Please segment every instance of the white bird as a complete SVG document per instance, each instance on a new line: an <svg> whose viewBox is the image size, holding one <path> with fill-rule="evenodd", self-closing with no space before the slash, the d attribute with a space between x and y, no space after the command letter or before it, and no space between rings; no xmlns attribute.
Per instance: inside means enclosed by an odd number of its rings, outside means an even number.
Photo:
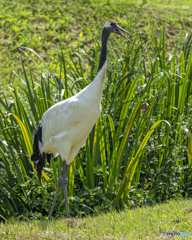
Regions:
<svg viewBox="0 0 192 240"><path fill-rule="evenodd" d="M66 171L68 166L76 156L80 149L86 142L88 136L99 117L101 112L101 100L104 80L106 75L107 63L107 43L110 33L116 33L128 39L122 32L130 33L121 28L115 20L109 20L104 25L102 33L102 46L99 65L96 77L92 83L75 95L50 107L44 114L39 127L35 135L33 145L33 153L30 159L34 162L34 166L38 173L38 177L41 183L41 173L47 157L49 163L51 155L55 156L60 155L63 161L63 168L61 176L58 181L57 189L49 215L49 220L50 220L52 213L60 187L63 186L65 201L66 213L66 217L69 217L69 212L67 190L67 186L68 180L66 176Z"/></svg>

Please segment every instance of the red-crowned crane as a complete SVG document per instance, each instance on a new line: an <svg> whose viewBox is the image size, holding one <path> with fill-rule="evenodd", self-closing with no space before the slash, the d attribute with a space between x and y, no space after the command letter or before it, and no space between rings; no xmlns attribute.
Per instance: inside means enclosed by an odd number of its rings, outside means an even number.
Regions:
<svg viewBox="0 0 192 240"><path fill-rule="evenodd" d="M107 66L107 43L110 33L114 33L122 36L128 39L122 32L130 33L121 28L115 20L109 20L104 25L102 33L102 46L99 64L97 74L93 82L77 94L63 101L59 102L48 109L43 116L39 127L34 136L33 149L33 153L30 159L34 162L34 166L38 173L39 180L41 183L41 173L47 159L50 163L50 157L60 155L63 161L63 167L61 177L59 178L56 192L49 215L49 220L50 220L60 187L63 186L65 201L66 213L66 217L69 217L69 213L67 189L68 180L66 176L66 171L68 166L76 156L80 149L85 143L88 136L99 117L101 112L101 100L103 88L103 84L105 79Z"/></svg>

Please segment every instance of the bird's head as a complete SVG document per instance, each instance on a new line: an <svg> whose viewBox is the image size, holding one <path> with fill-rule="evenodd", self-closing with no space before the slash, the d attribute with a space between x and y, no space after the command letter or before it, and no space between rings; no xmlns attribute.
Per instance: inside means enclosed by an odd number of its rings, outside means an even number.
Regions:
<svg viewBox="0 0 192 240"><path fill-rule="evenodd" d="M126 31L122 28L118 26L118 23L114 20L109 20L105 23L104 28L106 28L109 33L110 35L110 33L114 33L122 36L128 40L129 40L127 36L126 36L121 32L129 33L127 34L131 35L130 33Z"/></svg>

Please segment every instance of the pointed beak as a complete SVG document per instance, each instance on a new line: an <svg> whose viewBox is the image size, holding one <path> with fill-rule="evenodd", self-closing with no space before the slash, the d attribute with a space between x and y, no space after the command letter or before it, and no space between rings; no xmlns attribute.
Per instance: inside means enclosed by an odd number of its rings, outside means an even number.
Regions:
<svg viewBox="0 0 192 240"><path fill-rule="evenodd" d="M127 36L122 33L123 32L127 33L132 36L132 34L131 34L127 31L117 25L116 24L115 30L117 31L116 34L118 34L122 36L128 40L130 41L130 40ZM122 32L121 33L121 31L122 31Z"/></svg>

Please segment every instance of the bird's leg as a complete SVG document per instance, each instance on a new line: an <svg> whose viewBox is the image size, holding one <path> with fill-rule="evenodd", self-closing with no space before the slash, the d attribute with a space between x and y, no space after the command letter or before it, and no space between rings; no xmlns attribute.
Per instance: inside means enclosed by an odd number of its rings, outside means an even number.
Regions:
<svg viewBox="0 0 192 240"><path fill-rule="evenodd" d="M56 193L53 201L51 209L49 215L48 220L52 219L51 218L52 213L56 202L57 196L59 192L60 188L62 185L61 176L58 181Z"/></svg>
<svg viewBox="0 0 192 240"><path fill-rule="evenodd" d="M53 201L52 206L50 211L48 220L52 219L51 218L52 213L56 202L57 196L59 192L61 186L63 186L64 195L65 199L66 215L67 218L69 218L69 210L68 201L67 188L68 178L66 176L66 172L68 165L66 165L66 161L64 159L63 164L63 168L62 173L58 181L56 193Z"/></svg>
<svg viewBox="0 0 192 240"><path fill-rule="evenodd" d="M66 173L68 166L66 163L66 161L63 162L63 167L62 176L63 180L62 182L64 194L65 202L66 213L66 217L68 218L70 217L69 212L68 199L67 186L68 182L68 178L66 177Z"/></svg>

